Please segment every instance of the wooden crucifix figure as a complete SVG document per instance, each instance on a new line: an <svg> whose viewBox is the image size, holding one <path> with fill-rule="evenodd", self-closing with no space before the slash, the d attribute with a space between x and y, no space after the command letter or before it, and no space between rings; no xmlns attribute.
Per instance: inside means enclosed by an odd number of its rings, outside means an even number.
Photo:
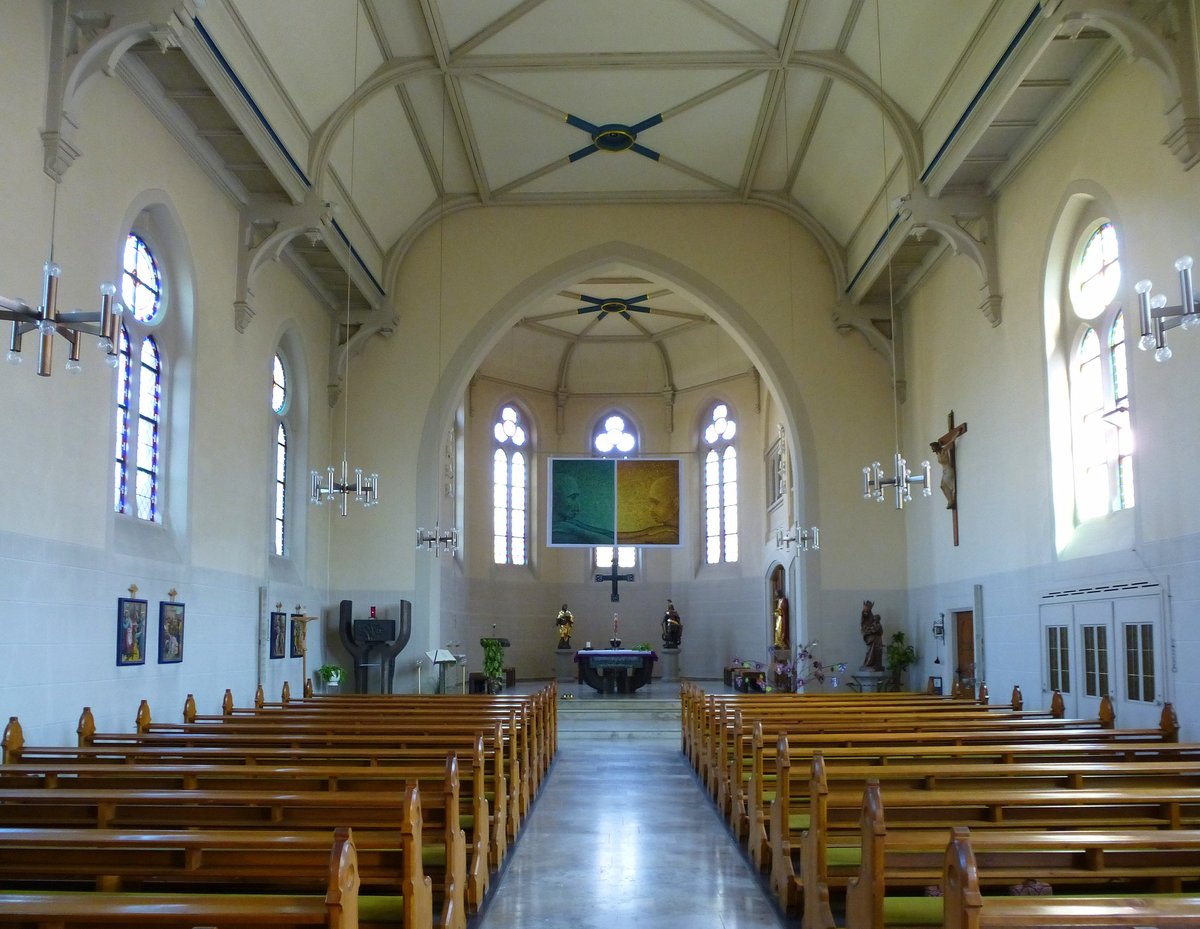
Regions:
<svg viewBox="0 0 1200 929"><path fill-rule="evenodd" d="M967 422L955 425L954 420L954 413L952 409L948 415L948 431L936 440L931 442L930 446L942 468L940 486L947 500L946 508L952 511L953 533L953 544L958 547L959 541L957 506L956 446L957 439L967 432Z"/></svg>

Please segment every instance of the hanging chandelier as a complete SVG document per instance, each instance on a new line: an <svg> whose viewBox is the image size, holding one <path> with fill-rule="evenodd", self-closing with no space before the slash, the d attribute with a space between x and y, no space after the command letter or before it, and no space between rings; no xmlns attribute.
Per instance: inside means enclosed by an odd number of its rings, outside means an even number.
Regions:
<svg viewBox="0 0 1200 929"><path fill-rule="evenodd" d="M862 469L864 498L882 503L885 498L885 487L893 488L896 509L900 510L912 499L911 490L914 484L921 485L923 497L931 496L931 466L929 460L921 461L920 473L913 475L899 449L899 400L897 380L895 302L891 255L887 261L890 330L893 342L891 356L893 396L893 418L895 449L892 457L893 474L886 477L880 461L875 461ZM876 8L879 79L878 87L881 131L882 188L881 197L884 208L885 238L890 227L888 211L892 206L888 193L888 172L886 134L886 115L882 52L882 31L879 4Z"/></svg>
<svg viewBox="0 0 1200 929"><path fill-rule="evenodd" d="M350 403L351 313L352 264L355 258L348 231L344 236L346 243L346 281L345 360L343 420L343 454L339 468L328 466L323 476L318 470L311 471L311 487L310 502L318 506L330 499L337 498L340 516L347 517L349 502L352 498L365 508L375 507L379 501L379 476L376 472L365 476L362 468L349 468L347 451L348 435L348 411ZM351 95L351 124L348 199L352 206L354 200L356 132L359 47L358 43L360 3L355 0L354 70ZM350 480L351 470L355 480Z"/></svg>
<svg viewBox="0 0 1200 929"><path fill-rule="evenodd" d="M1194 298L1192 275L1193 259L1189 256L1183 256L1173 264L1180 277L1181 305L1168 307L1166 295L1160 294L1151 295L1152 282L1147 279L1137 282L1135 289L1138 295L1141 332L1138 347L1142 350L1154 349L1154 359L1161 363L1170 360L1172 352L1165 339L1166 330L1176 327L1189 331L1200 326L1200 307Z"/></svg>
<svg viewBox="0 0 1200 929"><path fill-rule="evenodd" d="M37 375L48 378L52 373L54 336L59 335L69 343L70 347L65 370L72 374L80 372L81 346L84 335L97 336L97 346L105 353L107 365L116 368L119 358L116 340L118 319L123 305L114 299L117 287L110 281L100 286L101 299L99 312L75 310L60 313L57 307L57 294L61 268L54 260L54 248L58 186L55 181L53 200L49 257L43 265L42 305L34 308L22 299L0 296L0 319L12 322L7 361L14 366L23 362L22 349L23 336L35 330L39 333Z"/></svg>
<svg viewBox="0 0 1200 929"><path fill-rule="evenodd" d="M803 552L819 550L819 530L816 525L805 528L796 525L786 530L781 528L776 531L776 545L779 550L796 544L799 551Z"/></svg>

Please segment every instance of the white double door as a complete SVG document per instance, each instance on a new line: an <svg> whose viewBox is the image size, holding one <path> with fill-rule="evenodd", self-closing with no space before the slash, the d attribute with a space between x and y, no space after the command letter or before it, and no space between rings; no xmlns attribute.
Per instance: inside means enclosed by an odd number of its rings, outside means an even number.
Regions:
<svg viewBox="0 0 1200 929"><path fill-rule="evenodd" d="M1156 727L1165 697L1165 643L1162 595L1144 595L1090 599L1040 604L1042 684L1046 707L1054 690L1062 693L1068 717L1098 717L1101 699L1107 694L1113 699L1118 727Z"/></svg>

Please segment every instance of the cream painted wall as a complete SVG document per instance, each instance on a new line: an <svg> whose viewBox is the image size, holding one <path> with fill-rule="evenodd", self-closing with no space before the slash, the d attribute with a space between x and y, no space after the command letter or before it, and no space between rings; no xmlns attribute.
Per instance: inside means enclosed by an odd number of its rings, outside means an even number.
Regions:
<svg viewBox="0 0 1200 929"><path fill-rule="evenodd" d="M86 86L78 112L80 156L59 188L55 256L63 267L60 308L97 308L99 281L118 278L123 237L135 203L163 201L180 227L180 258L194 279L194 336L183 356L168 358L174 370L192 369L170 396L166 414L183 418L187 449L174 448L185 483L171 482L166 492L185 493L181 542L128 550L115 535L111 499L115 376L88 338L79 377L65 374L66 342L57 339L53 377L35 376L36 341L26 336L22 366L1 365L0 468L15 477L0 516L0 699L6 716L18 715L31 742L69 743L82 705L94 706L100 728L129 730L139 699L148 699L156 719L176 719L189 692L206 712L215 711L227 686L241 704L249 701L258 680L275 696L287 678L294 690L302 685L299 659L258 662L259 591L270 608L276 601L319 609L326 598L326 526L307 518L306 562L269 577L271 465L267 405L271 353L284 329L291 328L304 352L308 375L309 438L323 461L329 442L329 415L325 397L330 317L282 266L265 269L257 289L257 313L247 333L237 334L232 321L239 224L236 210L120 81L99 75ZM0 227L0 293L40 302L40 271L49 240L53 182L42 172L46 14L44 4L9 3L0 35L0 83L10 89L0 110L0 196L6 220ZM133 583L149 606L146 664L115 668L116 601ZM172 588L187 606L183 663L157 664L157 611ZM320 635L309 660L319 665L324 653Z"/></svg>
<svg viewBox="0 0 1200 929"><path fill-rule="evenodd" d="M441 630L437 618L442 591L468 582L457 562L416 553L409 541L417 524L432 524L437 503L437 465L442 434L482 359L535 296L559 289L573 274L615 258L642 262L672 279L727 329L791 412L794 458L804 476L803 521L822 525L822 554L806 562L805 609L823 609L824 591L835 591L838 617L867 590L900 590L904 578L903 523L884 510L861 504L861 466L890 452L893 432L889 364L859 337L838 335L829 321L834 295L822 252L782 216L758 207L493 208L448 215L443 254L437 229L426 235L409 251L393 290L401 321L394 338L374 340L354 362L355 378L371 387L351 393L350 456L383 473L388 491L374 519L335 524L332 573L347 585L413 592L415 623L427 647L461 636ZM572 409L573 428L585 429L586 411ZM561 447L585 448L585 440L566 434ZM753 589L761 589L764 564L756 563ZM478 551L487 542L467 538L468 552ZM543 438L554 422L552 415L538 425ZM683 561L674 558L672 575L678 579ZM653 409L642 420L651 423L660 415ZM679 430L690 421L678 411Z"/></svg>

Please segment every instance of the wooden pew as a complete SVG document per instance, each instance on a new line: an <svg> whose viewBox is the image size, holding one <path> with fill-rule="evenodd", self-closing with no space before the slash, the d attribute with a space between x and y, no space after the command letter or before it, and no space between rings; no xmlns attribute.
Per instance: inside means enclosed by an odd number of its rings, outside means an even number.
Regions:
<svg viewBox="0 0 1200 929"><path fill-rule="evenodd" d="M413 816L412 804L418 804L415 822L421 828L422 799L415 783L400 791L292 791L197 789L193 790L147 790L103 788L0 788L0 826L51 828L99 828L158 831L188 829L263 829L304 831L349 825L361 834L378 828L394 832ZM465 890L465 838L460 830L453 835L444 853L444 879L437 884L440 924L447 929L463 929L466 923Z"/></svg>
<svg viewBox="0 0 1200 929"><path fill-rule="evenodd" d="M1126 787L1093 788L945 787L894 787L884 791L892 828L937 828L960 824L981 828L1074 829L1115 827L1175 829L1200 826L1200 786L1147 786L1139 783ZM862 791L872 772L865 770L862 782L832 790L826 780L824 759L818 754L813 759L804 815L785 822L782 785L771 812L771 887L782 907L794 906L803 896L804 886L832 885L836 877L842 884L859 864L856 847L850 846L836 863L830 850L814 846L835 832L854 832L860 816ZM825 869L835 862L840 870L835 874ZM800 863L797 869L793 851L800 850Z"/></svg>
<svg viewBox="0 0 1200 929"><path fill-rule="evenodd" d="M1200 922L1200 894L1129 896L1098 895L1094 897L984 896L979 886L978 873L969 830L958 827L946 848L944 871L944 929L1017 929L1021 927L1088 927L1092 929L1108 929L1112 927L1154 927L1158 929L1192 928Z"/></svg>
<svg viewBox="0 0 1200 929"><path fill-rule="evenodd" d="M1194 885L1200 878L1200 830L1070 830L1042 831L994 829L975 832L972 842L979 866L979 884L994 888L1008 888L1030 880L1050 883L1055 894L1105 893L1115 884L1127 893L1180 893L1184 882ZM943 920L942 898L911 895L912 889L941 884L947 837L945 830L888 830L878 784L870 783L864 792L860 832L861 864L846 887L846 924L861 929L883 929L912 924L940 925ZM805 926L809 929L834 929L827 888L805 886ZM910 895L896 893L907 888Z"/></svg>
<svg viewBox="0 0 1200 929"><path fill-rule="evenodd" d="M326 927L330 929L355 929L359 924L359 879L356 849L349 829L336 831L323 889L285 894L212 893L129 894L91 891L0 892L0 925L32 925L65 929L106 926L163 927L167 929L190 929L197 926L220 926L224 929L259 927ZM406 919L405 929L429 929L429 919Z"/></svg>
<svg viewBox="0 0 1200 929"><path fill-rule="evenodd" d="M315 721L304 720L237 718L224 723L153 723L146 700L139 705L134 733L97 732L90 709L85 707L77 730L79 745L114 746L145 744L160 746L237 746L286 743L297 747L331 745L360 747L420 744L431 744L457 736L469 738L478 733L484 735L486 752L495 753L497 766L504 769L509 791L506 816L510 839L515 839L516 831L530 807L532 792L528 765L522 762L521 742L515 713L478 719L448 717L441 711L420 714L409 712L384 721L364 720L360 714L325 716Z"/></svg>
<svg viewBox="0 0 1200 929"><path fill-rule="evenodd" d="M422 820L431 835L421 847L443 860L436 870L442 873L446 855L457 856L460 842L455 834L461 829L466 832L465 890L468 909L475 910L482 904L490 879L487 806L482 799L470 816L455 816L454 810L462 809L460 788L463 782L455 754L417 758L402 766L345 766L314 764L286 766L252 765L118 765L81 763L0 765L0 788L152 790L352 791L359 790L402 790L416 782L424 808Z"/></svg>
<svg viewBox="0 0 1200 929"><path fill-rule="evenodd" d="M102 764L139 765L151 764L218 765L327 765L365 767L391 767L442 758L452 749L456 754L460 768L460 783L472 795L465 801L475 817L488 825L475 831L486 834L490 842L488 859L491 870L498 870L506 855L509 831L507 811L509 794L502 758L494 751L487 757L483 736L449 737L408 737L405 748L373 744L334 746L255 744L239 746L172 746L129 745L104 747L26 746L19 720L11 717L2 737L5 765ZM90 710L86 706L80 724L81 732L91 725Z"/></svg>

